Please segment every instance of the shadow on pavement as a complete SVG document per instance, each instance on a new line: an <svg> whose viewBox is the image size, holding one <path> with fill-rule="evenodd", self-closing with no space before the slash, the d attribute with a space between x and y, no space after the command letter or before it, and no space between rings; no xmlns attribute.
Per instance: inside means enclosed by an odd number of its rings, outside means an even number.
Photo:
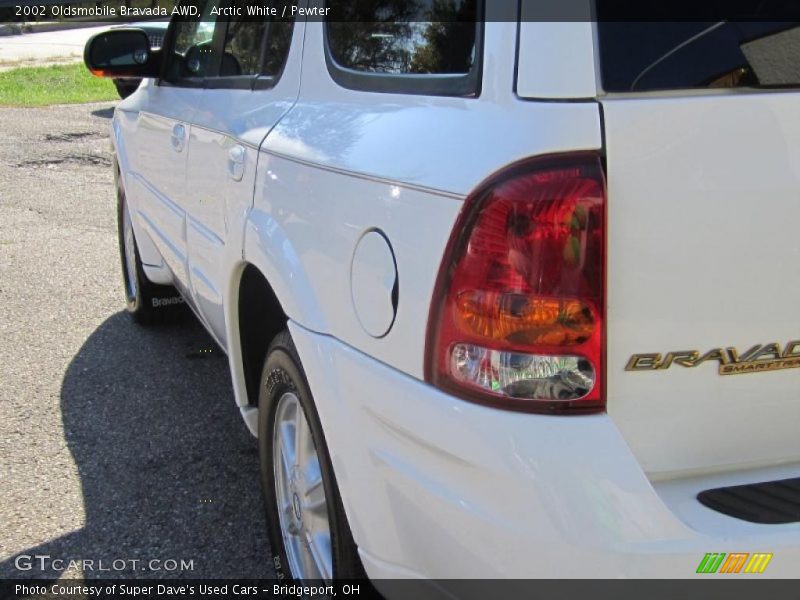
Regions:
<svg viewBox="0 0 800 600"><path fill-rule="evenodd" d="M81 529L20 553L24 555L48 555L53 559L95 561L92 571L84 568L84 578L133 577L272 577L258 476L257 445L242 422L234 403L226 359L195 319L187 318L180 323L151 328L137 327L124 312L111 316L88 338L70 364L63 378L60 401L65 439L80 474L86 525ZM0 577L14 577L55 579L61 574L50 569L19 571L13 557L0 564ZM165 571L163 560L193 561L193 569ZM100 559L107 568L120 559L127 561L125 569L100 572L95 570ZM162 570L147 570L148 562L159 559ZM141 560L134 567L130 560Z"/></svg>
<svg viewBox="0 0 800 600"><path fill-rule="evenodd" d="M102 109L98 109L91 112L92 115L98 117L103 118L107 118L109 119L113 117L114 107L110 107Z"/></svg>

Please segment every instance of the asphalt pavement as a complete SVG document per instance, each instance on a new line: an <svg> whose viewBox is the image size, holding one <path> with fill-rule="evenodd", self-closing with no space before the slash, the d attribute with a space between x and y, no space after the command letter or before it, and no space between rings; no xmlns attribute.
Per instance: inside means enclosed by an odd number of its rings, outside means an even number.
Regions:
<svg viewBox="0 0 800 600"><path fill-rule="evenodd" d="M28 109L0 108L0 490L0 577L84 578L133 577L272 577L258 475L257 447L234 406L227 361L193 317L188 315L172 324L146 328L135 325L123 311L123 294L116 233L116 213L108 135L112 103Z"/></svg>
<svg viewBox="0 0 800 600"><path fill-rule="evenodd" d="M0 36L0 70L22 66L38 66L46 64L69 62L76 62L82 60L85 45L89 38L96 33L108 29L108 25L94 27L4 36Z"/></svg>

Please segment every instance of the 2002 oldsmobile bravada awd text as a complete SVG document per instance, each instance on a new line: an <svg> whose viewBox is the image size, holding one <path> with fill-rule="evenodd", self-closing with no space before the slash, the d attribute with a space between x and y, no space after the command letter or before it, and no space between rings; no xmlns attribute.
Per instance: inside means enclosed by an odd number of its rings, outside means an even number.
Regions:
<svg viewBox="0 0 800 600"><path fill-rule="evenodd" d="M267 20L215 16L236 0L202 0L198 19L172 21L162 50L153 52L141 30L119 29L97 35L86 48L86 63L96 74L145 78L139 89L117 106L113 120L122 263L129 311L136 321L149 322L180 294L228 355L238 409L258 440L270 535L280 575L306 579L425 577L693 577L706 552L765 554L763 576L797 576L800 559L800 240L800 59L800 29L773 22L546 22L525 17L533 2L425 2L412 19L393 2L338 3L327 19Z"/></svg>

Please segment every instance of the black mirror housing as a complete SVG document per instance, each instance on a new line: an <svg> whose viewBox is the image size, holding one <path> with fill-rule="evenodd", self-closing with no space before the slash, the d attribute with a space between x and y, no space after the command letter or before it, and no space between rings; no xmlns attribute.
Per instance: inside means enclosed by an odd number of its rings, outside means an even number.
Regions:
<svg viewBox="0 0 800 600"><path fill-rule="evenodd" d="M88 40L84 52L84 63L94 76L115 78L128 77L146 78L158 76L160 71L161 52L152 50L147 34L143 30L136 28L119 28L98 33Z"/></svg>

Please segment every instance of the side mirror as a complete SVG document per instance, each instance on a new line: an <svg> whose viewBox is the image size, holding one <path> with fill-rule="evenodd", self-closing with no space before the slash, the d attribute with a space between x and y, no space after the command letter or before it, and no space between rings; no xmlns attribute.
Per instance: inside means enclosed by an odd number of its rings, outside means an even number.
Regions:
<svg viewBox="0 0 800 600"><path fill-rule="evenodd" d="M160 68L161 52L152 50L147 35L143 30L135 28L120 28L106 31L97 34L90 38L85 47L84 56L84 61L87 67L95 76L116 78L123 77L158 77Z"/></svg>

